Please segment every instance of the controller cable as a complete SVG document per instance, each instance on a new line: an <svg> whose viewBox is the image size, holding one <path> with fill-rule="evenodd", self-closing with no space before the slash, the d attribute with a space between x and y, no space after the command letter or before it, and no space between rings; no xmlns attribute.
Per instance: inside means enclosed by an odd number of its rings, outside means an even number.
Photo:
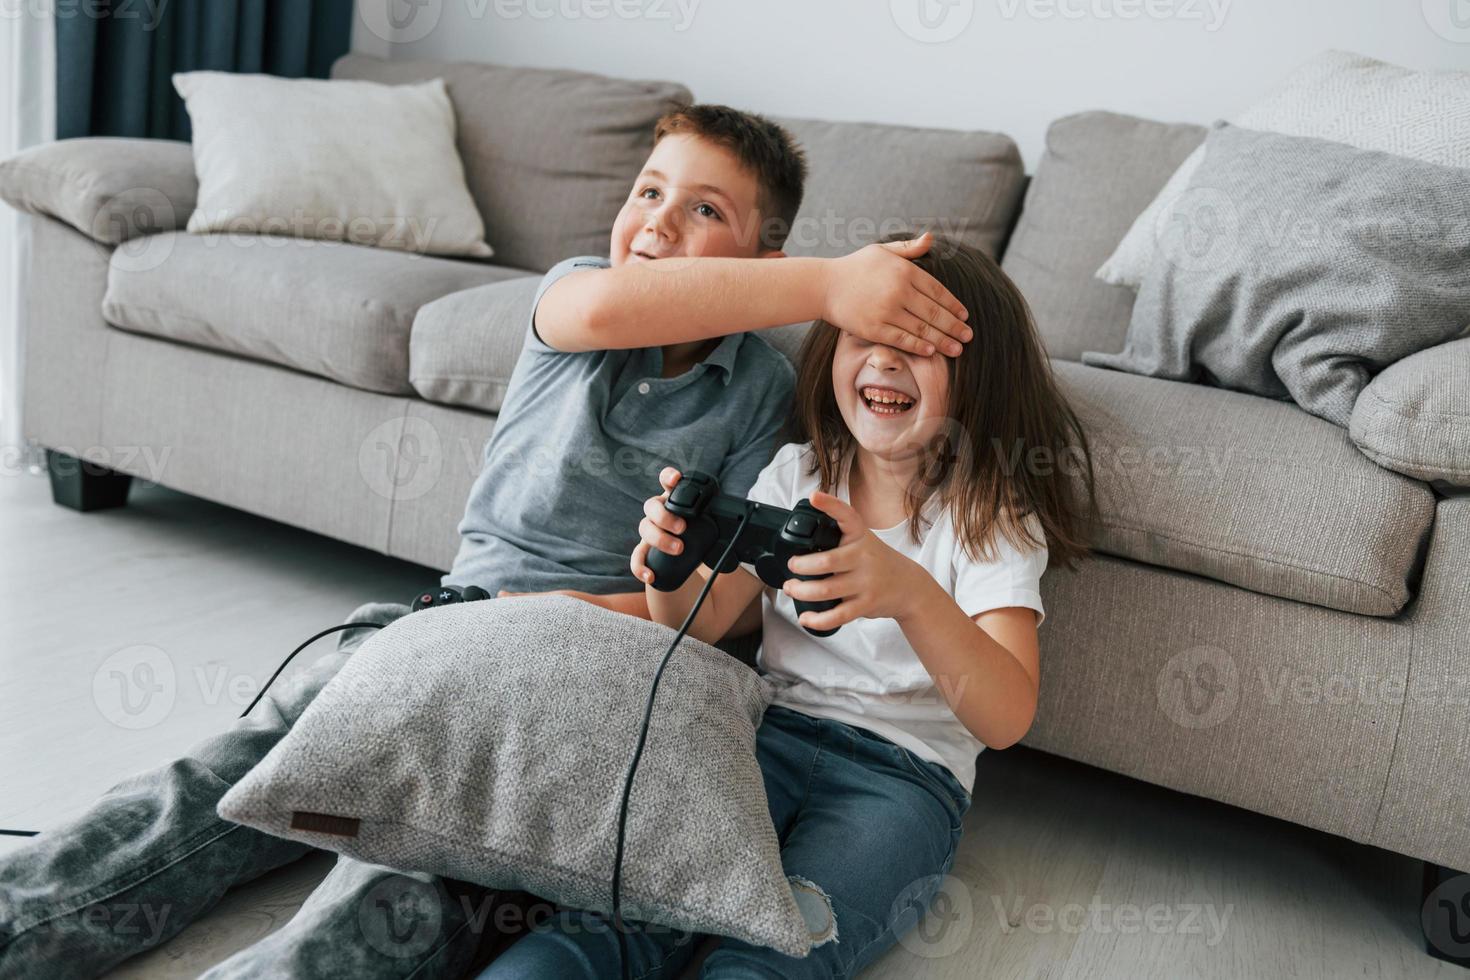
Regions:
<svg viewBox="0 0 1470 980"><path fill-rule="evenodd" d="M686 617L662 658L656 671L646 700L638 738L621 791L612 883L612 920L618 939L621 974L625 980L630 977L626 932L621 916L621 894L622 862L625 846L627 812L631 785L647 739L652 711L658 687L669 659L692 625L719 574L716 570L706 581ZM293 658L317 640L336 632L359 628L379 630L386 624L372 623L349 623L332 627L317 633L301 644L286 657L239 717L243 719L250 713ZM734 535L713 568L722 568L749 522L753 511L748 507ZM39 831L0 829L0 835L27 837L39 836Z"/></svg>
<svg viewBox="0 0 1470 980"><path fill-rule="evenodd" d="M738 528L718 560L686 617L659 664L647 697L640 731L621 794L612 883L612 920L618 939L620 969L623 980L630 980L631 972L625 931L621 916L621 877L629 794L635 772L646 741L655 697L665 666L691 626L726 561L747 526L754 509L747 506Z"/></svg>
<svg viewBox="0 0 1470 980"><path fill-rule="evenodd" d="M240 715L241 719L245 718L256 705L292 659L317 640L333 633L356 628L362 628L378 630L384 628L384 624L363 622L338 625L317 633L292 651L277 668L256 696ZM0 836L32 837L40 835L40 831L7 829L0 828Z"/></svg>

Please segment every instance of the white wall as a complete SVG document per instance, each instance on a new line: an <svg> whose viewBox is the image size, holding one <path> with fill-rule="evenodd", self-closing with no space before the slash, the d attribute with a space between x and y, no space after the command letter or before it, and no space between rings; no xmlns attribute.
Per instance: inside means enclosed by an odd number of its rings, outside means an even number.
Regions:
<svg viewBox="0 0 1470 980"><path fill-rule="evenodd" d="M1301 61L1328 47L1351 50L1415 68L1470 69L1470 0L360 0L355 49L384 56L467 60L582 69L619 76L680 80L700 99L781 114L998 130L1014 136L1033 169L1050 119L1079 110L1105 108L1171 121L1210 122L1247 103ZM915 39L926 32L920 14L953 38L932 42ZM385 13L398 14L397 43Z"/></svg>

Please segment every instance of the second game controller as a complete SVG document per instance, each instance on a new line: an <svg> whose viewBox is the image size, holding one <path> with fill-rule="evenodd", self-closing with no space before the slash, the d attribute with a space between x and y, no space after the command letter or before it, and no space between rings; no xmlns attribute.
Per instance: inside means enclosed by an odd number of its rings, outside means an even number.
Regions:
<svg viewBox="0 0 1470 980"><path fill-rule="evenodd" d="M412 603L412 611L416 612L424 609L465 602L480 601L491 598L488 592L478 586L470 585L463 589L453 586L442 585L418 595Z"/></svg>

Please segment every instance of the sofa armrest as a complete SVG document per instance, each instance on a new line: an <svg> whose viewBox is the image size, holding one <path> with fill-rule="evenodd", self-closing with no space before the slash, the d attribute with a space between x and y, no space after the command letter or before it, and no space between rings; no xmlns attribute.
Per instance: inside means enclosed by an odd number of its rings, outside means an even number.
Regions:
<svg viewBox="0 0 1470 980"><path fill-rule="evenodd" d="M197 186L191 144L184 142L146 139L84 138L58 141L31 148L0 163L0 198L23 211L55 217L99 242L114 246L136 237L184 228L196 204Z"/></svg>
<svg viewBox="0 0 1470 980"><path fill-rule="evenodd" d="M1438 345L1396 362L1377 375L1359 395L1350 418L1350 438L1362 452L1384 468L1428 482L1457 487L1470 487L1470 337Z"/></svg>

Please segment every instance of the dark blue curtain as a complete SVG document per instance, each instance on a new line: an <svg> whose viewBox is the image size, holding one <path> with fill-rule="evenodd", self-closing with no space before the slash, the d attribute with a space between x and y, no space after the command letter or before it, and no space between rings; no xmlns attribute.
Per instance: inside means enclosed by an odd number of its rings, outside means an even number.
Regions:
<svg viewBox="0 0 1470 980"><path fill-rule="evenodd" d="M174 72L205 70L264 73L288 77L326 77L334 60L348 51L354 0L95 0L90 3L59 5L56 14L58 137L115 136L190 139L189 119L169 80Z"/></svg>

